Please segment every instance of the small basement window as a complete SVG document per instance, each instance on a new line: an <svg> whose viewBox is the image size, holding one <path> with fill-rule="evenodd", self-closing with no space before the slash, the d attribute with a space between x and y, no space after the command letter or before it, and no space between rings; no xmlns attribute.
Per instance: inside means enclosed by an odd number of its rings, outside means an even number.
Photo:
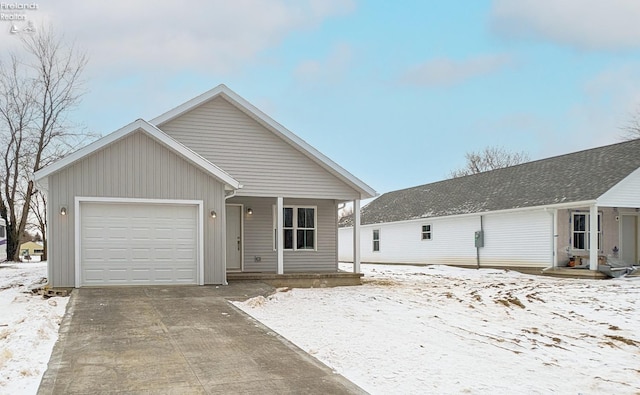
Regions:
<svg viewBox="0 0 640 395"><path fill-rule="evenodd" d="M431 240L432 238L432 225L430 224L426 224L421 226L421 239L424 240Z"/></svg>
<svg viewBox="0 0 640 395"><path fill-rule="evenodd" d="M374 229L373 232L373 251L375 252L379 252L380 250L380 230L378 229Z"/></svg>

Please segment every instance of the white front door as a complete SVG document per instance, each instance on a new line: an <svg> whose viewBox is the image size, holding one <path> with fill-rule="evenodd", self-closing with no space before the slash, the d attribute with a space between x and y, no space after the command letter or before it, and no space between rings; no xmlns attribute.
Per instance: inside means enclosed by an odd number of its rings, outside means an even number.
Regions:
<svg viewBox="0 0 640 395"><path fill-rule="evenodd" d="M632 264L638 264L638 235L637 231L638 225L637 226L638 217L629 215L624 215L620 218L622 219L621 232L621 258L625 263Z"/></svg>
<svg viewBox="0 0 640 395"><path fill-rule="evenodd" d="M226 205L226 266L227 270L236 271L240 271L242 268L242 225L242 206L238 205Z"/></svg>

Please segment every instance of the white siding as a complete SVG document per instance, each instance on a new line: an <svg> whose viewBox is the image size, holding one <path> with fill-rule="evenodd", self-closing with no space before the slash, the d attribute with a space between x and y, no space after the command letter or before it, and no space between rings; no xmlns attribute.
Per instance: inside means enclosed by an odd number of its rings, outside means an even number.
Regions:
<svg viewBox="0 0 640 395"><path fill-rule="evenodd" d="M640 206L640 167L621 181L596 200L599 206L639 208Z"/></svg>
<svg viewBox="0 0 640 395"><path fill-rule="evenodd" d="M480 230L480 215L476 216L448 217L415 221L367 225L361 226L361 252L362 262L464 265L477 265L474 237L475 231ZM495 213L482 215L484 234L484 247L480 249L480 262L482 266L545 267L551 264L552 236L552 216L544 211L524 211L501 214ZM340 228L339 233L339 260L344 261L352 261L352 228ZM432 224L432 240L421 240L421 227L425 224ZM380 229L380 252L373 252L372 238L374 229Z"/></svg>
<svg viewBox="0 0 640 395"><path fill-rule="evenodd" d="M501 214L492 214L483 216L484 240L484 247L480 251L481 263L485 263L498 266L518 266L522 267L531 266L552 266L553 232L553 224L550 212L540 211L524 211Z"/></svg>
<svg viewBox="0 0 640 395"><path fill-rule="evenodd" d="M238 196L278 196L323 199L336 199L351 200L360 198L357 192L333 175L223 98L218 97L161 126L163 131L223 169L242 184L243 188L238 191Z"/></svg>

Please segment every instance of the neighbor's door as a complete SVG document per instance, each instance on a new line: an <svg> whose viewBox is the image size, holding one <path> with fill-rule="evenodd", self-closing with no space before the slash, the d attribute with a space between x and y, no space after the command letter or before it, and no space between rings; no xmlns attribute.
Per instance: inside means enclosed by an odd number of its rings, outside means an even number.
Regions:
<svg viewBox="0 0 640 395"><path fill-rule="evenodd" d="M627 215L622 215L621 238L621 258L625 263L634 264L638 264L638 236L637 231L638 227L637 222L639 217Z"/></svg>
<svg viewBox="0 0 640 395"><path fill-rule="evenodd" d="M236 205L226 205L226 263L227 270L234 270L238 271L242 269L242 234L241 230L242 212L242 206Z"/></svg>

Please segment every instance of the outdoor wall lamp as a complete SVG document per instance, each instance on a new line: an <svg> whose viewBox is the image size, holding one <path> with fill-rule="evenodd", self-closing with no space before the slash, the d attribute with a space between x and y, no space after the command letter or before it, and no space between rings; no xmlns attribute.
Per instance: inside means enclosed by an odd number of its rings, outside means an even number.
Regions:
<svg viewBox="0 0 640 395"><path fill-rule="evenodd" d="M60 209L60 215L65 216L67 213L67 208L65 206L61 206Z"/></svg>
<svg viewBox="0 0 640 395"><path fill-rule="evenodd" d="M252 208L248 208L247 210L247 214L250 215L254 214L253 213L253 212Z"/></svg>
<svg viewBox="0 0 640 395"><path fill-rule="evenodd" d="M211 218L215 218L217 217L217 213L213 210L211 210L210 213Z"/></svg>

